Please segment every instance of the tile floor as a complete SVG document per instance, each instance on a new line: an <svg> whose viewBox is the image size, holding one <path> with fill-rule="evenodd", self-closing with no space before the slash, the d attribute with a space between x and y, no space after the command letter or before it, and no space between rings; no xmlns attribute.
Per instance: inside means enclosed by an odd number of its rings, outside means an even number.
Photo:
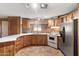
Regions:
<svg viewBox="0 0 79 59"><path fill-rule="evenodd" d="M48 46L29 46L31 47L26 47L22 49L15 54L15 56L64 56L62 52L61 51Z"/></svg>

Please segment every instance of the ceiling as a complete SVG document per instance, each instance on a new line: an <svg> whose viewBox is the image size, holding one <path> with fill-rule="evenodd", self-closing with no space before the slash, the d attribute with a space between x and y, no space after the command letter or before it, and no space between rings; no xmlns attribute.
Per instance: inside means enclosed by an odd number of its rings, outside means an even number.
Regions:
<svg viewBox="0 0 79 59"><path fill-rule="evenodd" d="M65 14L75 9L76 9L77 4L75 3L48 3L48 5L47 9L43 9L39 8L39 4L38 3L38 8L34 9L30 7L26 7L26 3L0 3L0 16L19 16L29 18L37 18L35 17L44 18L48 18L56 16Z"/></svg>

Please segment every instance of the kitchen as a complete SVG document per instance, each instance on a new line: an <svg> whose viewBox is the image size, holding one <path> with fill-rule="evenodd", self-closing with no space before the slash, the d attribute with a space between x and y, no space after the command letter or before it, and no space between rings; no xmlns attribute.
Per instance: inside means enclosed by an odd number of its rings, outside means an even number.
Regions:
<svg viewBox="0 0 79 59"><path fill-rule="evenodd" d="M3 56L21 56L36 55L36 56L40 55L41 57L41 55L50 56L48 55L53 56L76 56L74 55L78 56L79 54L79 46L78 48L79 44L78 42L79 40L79 29L78 31L79 27L78 28L79 24L79 20L78 22L79 14L78 16L79 10L79 4L75 3L54 3L56 4L50 3L40 3L36 4L30 3L8 3L10 4L2 3L4 4L0 4L0 10L1 8L0 12L1 16L0 17L0 55ZM67 26L63 24L65 24L70 24ZM67 31L69 34L66 33L66 29ZM72 25L69 23L73 23ZM71 27L68 27L69 26ZM30 51L32 52L29 52Z"/></svg>

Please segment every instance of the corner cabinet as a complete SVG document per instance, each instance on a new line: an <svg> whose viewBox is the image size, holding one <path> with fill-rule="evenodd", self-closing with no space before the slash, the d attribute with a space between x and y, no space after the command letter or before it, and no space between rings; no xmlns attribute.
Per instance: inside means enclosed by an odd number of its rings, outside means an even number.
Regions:
<svg viewBox="0 0 79 59"><path fill-rule="evenodd" d="M24 35L26 36L22 36L24 37L23 42L23 46L25 47L33 45L32 44L32 42L31 35Z"/></svg>
<svg viewBox="0 0 79 59"><path fill-rule="evenodd" d="M15 42L15 52L16 54L18 50L19 51L22 47L23 49L23 39L24 39L22 35L21 37L17 38L17 40Z"/></svg>

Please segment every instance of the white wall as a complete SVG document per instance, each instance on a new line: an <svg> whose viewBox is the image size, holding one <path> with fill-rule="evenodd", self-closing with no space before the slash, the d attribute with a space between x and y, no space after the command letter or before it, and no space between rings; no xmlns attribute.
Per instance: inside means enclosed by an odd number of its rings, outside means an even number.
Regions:
<svg viewBox="0 0 79 59"><path fill-rule="evenodd" d="M8 35L8 21L2 21L2 37L3 37Z"/></svg>

